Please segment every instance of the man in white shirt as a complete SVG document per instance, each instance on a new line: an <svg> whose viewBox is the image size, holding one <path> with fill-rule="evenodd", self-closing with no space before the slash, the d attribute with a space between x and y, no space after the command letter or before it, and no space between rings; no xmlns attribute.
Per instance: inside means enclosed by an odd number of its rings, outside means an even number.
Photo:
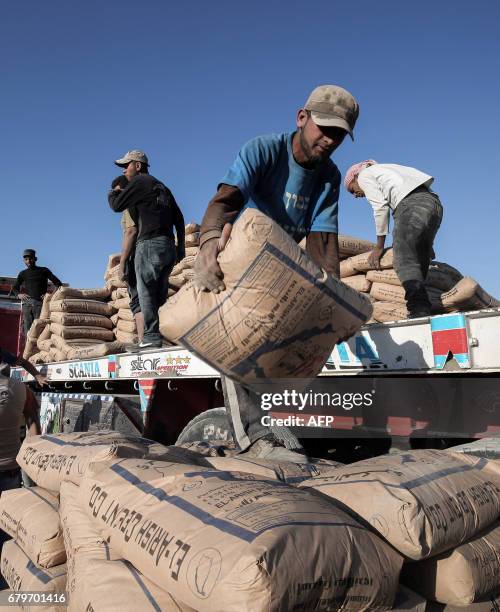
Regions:
<svg viewBox="0 0 500 612"><path fill-rule="evenodd" d="M377 247L370 253L369 262L373 268L379 269L381 256L384 250L386 236L389 232L389 219L391 210L394 218L393 238L394 268L405 290L405 297L410 318L428 316L431 311L431 304L426 290L425 283L430 262L434 255L433 242L442 220L443 210L438 196L428 189L433 182L433 177L413 168L394 164L380 164L372 160L366 160L351 167L346 174L344 182L347 190L356 197L366 197L372 206L375 220L377 239Z"/></svg>

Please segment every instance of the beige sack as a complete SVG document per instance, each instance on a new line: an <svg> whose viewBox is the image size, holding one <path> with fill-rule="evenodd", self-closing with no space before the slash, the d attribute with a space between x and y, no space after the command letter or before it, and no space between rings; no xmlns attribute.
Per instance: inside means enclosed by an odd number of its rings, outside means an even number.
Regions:
<svg viewBox="0 0 500 612"><path fill-rule="evenodd" d="M446 310L458 309L462 310L466 309L473 310L496 307L500 306L500 302L487 293L475 280L470 277L466 277L461 280L449 291L442 295L442 304Z"/></svg>
<svg viewBox="0 0 500 612"><path fill-rule="evenodd" d="M118 321L119 317L118 313L116 313L110 317L110 319L113 325L113 327L115 327Z"/></svg>
<svg viewBox="0 0 500 612"><path fill-rule="evenodd" d="M3 544L1 560L1 573L12 590L19 591L38 591L46 593L54 593L63 594L66 589L66 565L64 564L50 568L42 568L35 565L13 539ZM65 608L60 606L53 606L49 605L45 606L26 606L22 609L32 612L60 612Z"/></svg>
<svg viewBox="0 0 500 612"><path fill-rule="evenodd" d="M366 273L366 278L370 281L374 283L380 283L398 286L401 286L401 282L398 277L394 269L387 269L383 270L371 270Z"/></svg>
<svg viewBox="0 0 500 612"><path fill-rule="evenodd" d="M36 341L40 335L44 330L46 326L51 321L48 319L35 319L32 324L28 332L28 338L32 340Z"/></svg>
<svg viewBox="0 0 500 612"><path fill-rule="evenodd" d="M37 346L37 340L34 340L27 337L25 347L23 353L23 358L28 360L38 352L39 352L39 350Z"/></svg>
<svg viewBox="0 0 500 612"><path fill-rule="evenodd" d="M121 319L127 321L135 321L134 316L134 315L128 306L125 308L120 308L118 311L118 319Z"/></svg>
<svg viewBox="0 0 500 612"><path fill-rule="evenodd" d="M293 487L249 475L219 473L215 470L156 461L146 462L123 460L94 474L89 472L81 484L79 500L95 524L110 540L110 546L152 581L168 591L178 600L197 610L223 610L227 612L247 610L285 611L300 610L328 609L347 608L352 601L356 610L388 609L393 602L402 558L372 533L362 528L351 518L328 501Z"/></svg>
<svg viewBox="0 0 500 612"><path fill-rule="evenodd" d="M130 299L127 295L126 297L119 298L110 303L114 309L118 310L123 308L125 309L129 309L130 307Z"/></svg>
<svg viewBox="0 0 500 612"><path fill-rule="evenodd" d="M358 272L354 267L350 259L347 259L340 261L340 278L342 279L347 277L351 277L358 274Z"/></svg>
<svg viewBox="0 0 500 612"><path fill-rule="evenodd" d="M372 297L379 301L389 302L402 304L406 304L405 295L405 290L402 286L398 286L384 283L374 282L372 285L370 293Z"/></svg>
<svg viewBox="0 0 500 612"><path fill-rule="evenodd" d="M179 288L183 286L186 282L184 277L182 273L181 273L174 276L169 276L169 285L175 288Z"/></svg>
<svg viewBox="0 0 500 612"><path fill-rule="evenodd" d="M59 506L58 497L39 487L28 487L4 491L0 498L0 527L11 536L35 564L45 568L56 566L66 562L66 555L59 516Z"/></svg>
<svg viewBox="0 0 500 612"><path fill-rule="evenodd" d="M444 291L448 291L455 283L453 277L436 266L431 266L427 275L426 284L431 287ZM368 272L366 276L369 281L380 283L401 286L401 282L398 277L394 269L389 269L385 270L372 270Z"/></svg>
<svg viewBox="0 0 500 612"><path fill-rule="evenodd" d="M201 292L190 282L160 308L160 331L164 337L191 350L218 370L241 381L250 381L258 378L313 377L320 371L339 338L352 336L371 315L372 307L367 298L321 270L276 223L258 210L246 209L233 226L231 238L219 259L227 289L220 294Z"/></svg>
<svg viewBox="0 0 500 612"><path fill-rule="evenodd" d="M53 345L57 347L60 351L66 352L73 348L84 346L94 346L97 344L102 344L106 341L102 340L97 340L89 338L85 338L65 339L55 334L52 334L51 339Z"/></svg>
<svg viewBox="0 0 500 612"><path fill-rule="evenodd" d="M36 342L36 347L40 350L38 351L43 351L50 352L50 350L53 345L52 341L50 338L45 340L41 340L39 336Z"/></svg>
<svg viewBox="0 0 500 612"><path fill-rule="evenodd" d="M200 231L200 225L196 223L190 222L192 223L188 223L185 227L185 234L186 236Z"/></svg>
<svg viewBox="0 0 500 612"><path fill-rule="evenodd" d="M188 247L188 245L185 249L185 252L186 256L195 256L197 255L199 251L199 247L198 246Z"/></svg>
<svg viewBox="0 0 500 612"><path fill-rule="evenodd" d="M466 606L484 598L491 592L500 586L500 524L498 522L484 532L449 552L420 562L408 564L403 570L402 581L428 599L442 603L460 606Z"/></svg>
<svg viewBox="0 0 500 612"><path fill-rule="evenodd" d="M193 269L189 268L185 268L182 273L182 276L186 282L188 282L194 279L195 275L195 273Z"/></svg>
<svg viewBox="0 0 500 612"><path fill-rule="evenodd" d="M481 469L488 461L478 458L475 465L461 461L458 455L435 450L420 450L378 457L362 461L337 469L331 476L314 478L299 484L299 487L311 487L350 508L354 515L365 521L378 531L386 540L407 557L417 560L438 554L457 546L474 536L497 520L500 510L500 490L490 474Z"/></svg>
<svg viewBox="0 0 500 612"><path fill-rule="evenodd" d="M106 269L108 270L117 266L118 266L121 258L121 253L117 253L115 254L109 255L108 260L107 267Z"/></svg>
<svg viewBox="0 0 500 612"><path fill-rule="evenodd" d="M55 347L51 347L49 351L50 356L52 361L64 361L66 358L66 351L63 351Z"/></svg>
<svg viewBox="0 0 500 612"><path fill-rule="evenodd" d="M360 272L366 272L374 268L368 263L368 259L370 254L369 252L367 253L363 253L349 258L349 260L354 269ZM380 265L381 269L393 268L393 248L388 248L380 259Z"/></svg>
<svg viewBox="0 0 500 612"><path fill-rule="evenodd" d="M115 290L115 289L122 288L126 288L128 287L127 282L117 277L112 277L105 281L106 288L107 287L110 291L111 292Z"/></svg>
<svg viewBox="0 0 500 612"><path fill-rule="evenodd" d="M173 288L169 287L167 297L171 297L177 293L177 290Z"/></svg>
<svg viewBox="0 0 500 612"><path fill-rule="evenodd" d="M75 360L86 359L100 358L105 356L124 352L123 344L117 341L110 342L99 344L86 346L74 347L70 348L67 353L67 359Z"/></svg>
<svg viewBox="0 0 500 612"><path fill-rule="evenodd" d="M367 280L366 276L362 274L359 274L354 276L342 278L342 282L343 282L355 290L361 292L366 292L366 293L370 292L371 282Z"/></svg>
<svg viewBox="0 0 500 612"><path fill-rule="evenodd" d="M45 358L44 360L45 355L49 354L44 352L42 353L41 351L31 355L28 359L29 362L33 364L40 364L45 362Z"/></svg>
<svg viewBox="0 0 500 612"><path fill-rule="evenodd" d="M113 331L98 327L87 327L65 326L55 323L51 323L51 329L53 333L65 339L74 339L85 338L102 340L107 341L114 341L114 336Z"/></svg>
<svg viewBox="0 0 500 612"><path fill-rule="evenodd" d="M370 252L376 247L375 243L350 236L341 234L338 236L339 250L339 255L342 257L347 257L363 253Z"/></svg>
<svg viewBox="0 0 500 612"><path fill-rule="evenodd" d="M119 263L118 264L112 267L107 269L105 272L104 278L105 280L109 280L113 278L114 277L118 277L118 276L120 272L120 268Z"/></svg>
<svg viewBox="0 0 500 612"><path fill-rule="evenodd" d="M194 233L187 234L185 237L185 246L199 246L199 239L200 235L199 232L192 232Z"/></svg>
<svg viewBox="0 0 500 612"><path fill-rule="evenodd" d="M43 299L41 312L40 313L40 317L38 318L44 319L48 319L50 316L50 302L53 296L54 295L50 293L46 293Z"/></svg>
<svg viewBox="0 0 500 612"><path fill-rule="evenodd" d="M378 322L385 322L403 320L408 318L408 312L406 306L400 303L384 302L378 302L378 301L373 304L373 318Z"/></svg>
<svg viewBox="0 0 500 612"><path fill-rule="evenodd" d="M56 300L59 300L71 298L76 298L86 300L107 300L110 296L110 290L106 287L85 289L66 287L61 287L56 293Z"/></svg>
<svg viewBox="0 0 500 612"><path fill-rule="evenodd" d="M113 324L108 316L92 314L84 314L73 312L68 313L66 312L52 312L50 316L51 321L66 326L75 326L84 327L88 326L93 327L101 327L107 329L113 329Z"/></svg>
<svg viewBox="0 0 500 612"><path fill-rule="evenodd" d="M138 344L138 335L134 333L126 332L116 328L114 331L114 335L117 341L124 345L134 344Z"/></svg>
<svg viewBox="0 0 500 612"><path fill-rule="evenodd" d="M187 256L180 262L179 262L182 267L181 269L183 270L187 269L191 269L194 267L195 259L196 261L196 256Z"/></svg>
<svg viewBox="0 0 500 612"><path fill-rule="evenodd" d="M129 298L128 288L116 288L111 294L111 300L116 300L122 298Z"/></svg>
<svg viewBox="0 0 500 612"><path fill-rule="evenodd" d="M47 319L47 322L44 329L43 330L40 334L38 338L40 340L45 340L50 339L51 335L50 326L50 319Z"/></svg>
<svg viewBox="0 0 500 612"><path fill-rule="evenodd" d="M483 599L483 601L472 604L465 607L461 606L445 605L429 602L426 612L498 612L500 609L500 589L498 589Z"/></svg>
<svg viewBox="0 0 500 612"><path fill-rule="evenodd" d="M51 435L32 436L25 439L17 456L17 462L24 471L39 485L49 490L58 492L62 481L71 481L78 485L86 470L91 462L107 461L120 457L134 457L141 458L150 457L176 456L176 447L167 447L139 436L124 435L116 431L106 430L101 431L70 433ZM196 454L187 455L188 451L184 449L178 449L178 457L193 456L191 463L195 463L198 458ZM205 462L200 455L199 460Z"/></svg>
<svg viewBox="0 0 500 612"><path fill-rule="evenodd" d="M128 333L137 333L137 329L135 321L129 321L121 319L119 319L116 326L118 330Z"/></svg>
<svg viewBox="0 0 500 612"><path fill-rule="evenodd" d="M61 312L87 314L94 314L103 315L109 317L114 313L113 307L108 303L95 300L73 299L65 299L61 300L52 300L51 305L51 312Z"/></svg>
<svg viewBox="0 0 500 612"><path fill-rule="evenodd" d="M183 268L182 261L178 263L172 268L170 275L171 276L177 276L181 274Z"/></svg>

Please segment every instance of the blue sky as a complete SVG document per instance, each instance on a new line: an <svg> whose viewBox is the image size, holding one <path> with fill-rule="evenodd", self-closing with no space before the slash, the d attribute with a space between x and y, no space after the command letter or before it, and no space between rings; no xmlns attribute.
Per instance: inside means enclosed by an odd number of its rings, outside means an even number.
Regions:
<svg viewBox="0 0 500 612"><path fill-rule="evenodd" d="M372 156L380 162L412 165L436 177L434 187L445 207L444 221L436 242L436 256L477 279L486 289L500 298L499 248L500 98L500 3L493 0L404 2L393 0L351 2L276 0L189 2L111 0L78 2L28 0L4 5L0 25L2 55L0 108L2 120L0 155L3 258L0 275L13 275L22 269L21 251L28 246L38 251L40 265L47 265L64 281L79 287L102 286L108 254L120 250L119 216L108 208L106 192L117 171L112 161L134 147L145 150L151 159L151 172L170 186L188 221L200 221L210 197L242 144L256 135L293 130L296 113L316 84L333 83L344 86L359 100L361 110L353 143L347 140L333 156L343 174L350 164ZM367 200L355 200L342 189L340 204L340 232L372 239L375 230Z"/></svg>

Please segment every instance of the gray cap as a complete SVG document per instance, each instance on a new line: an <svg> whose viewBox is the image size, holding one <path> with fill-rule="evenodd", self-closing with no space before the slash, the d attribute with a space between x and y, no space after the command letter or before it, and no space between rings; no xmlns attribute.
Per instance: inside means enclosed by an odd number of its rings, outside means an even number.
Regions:
<svg viewBox="0 0 500 612"><path fill-rule="evenodd" d="M35 257L36 255L36 254L35 250L31 249L25 249L23 252L23 258L26 257Z"/></svg>
<svg viewBox="0 0 500 612"><path fill-rule="evenodd" d="M352 133L359 114L359 105L353 96L346 90L341 87L334 85L323 85L315 88L304 105L304 109L310 111L313 119L318 126L339 127L345 130L353 137Z"/></svg>
<svg viewBox="0 0 500 612"><path fill-rule="evenodd" d="M149 162L147 157L145 153L139 150L132 150L127 152L123 158L119 159L114 162L117 166L126 167L130 162L134 161L143 163L149 166Z"/></svg>

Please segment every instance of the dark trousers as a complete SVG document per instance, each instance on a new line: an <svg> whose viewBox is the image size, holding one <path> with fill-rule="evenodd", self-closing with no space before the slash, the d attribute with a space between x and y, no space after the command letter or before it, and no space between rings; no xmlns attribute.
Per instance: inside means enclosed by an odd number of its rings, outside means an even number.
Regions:
<svg viewBox="0 0 500 612"><path fill-rule="evenodd" d="M425 286L429 265L434 256L433 245L436 234L442 221L443 209L438 196L424 188L420 188L411 193L402 200L394 211L393 245L394 255L394 268L405 290L405 295L408 309L411 315L417 312L430 312L430 303Z"/></svg>
<svg viewBox="0 0 500 612"><path fill-rule="evenodd" d="M30 328L32 324L35 319L39 318L41 311L42 305L42 301L29 298L30 299L22 304L23 320L23 328L25 337L27 337Z"/></svg>
<svg viewBox="0 0 500 612"><path fill-rule="evenodd" d="M226 376L221 375L222 386L226 410L233 432L234 439L242 450L246 450L252 443L267 435L272 434L288 449L295 450L302 448L301 444L289 428L282 426L267 427L261 423L261 418L269 413L261 409L259 396L241 384L232 380Z"/></svg>
<svg viewBox="0 0 500 612"><path fill-rule="evenodd" d="M0 497L4 490L5 491L21 487L21 474L19 469L14 469L16 470L0 471ZM0 556L4 542L10 539L9 535L0 529ZM0 573L0 590L10 588Z"/></svg>
<svg viewBox="0 0 500 612"><path fill-rule="evenodd" d="M135 256L135 270L137 282L137 290L140 307L144 317L144 342L161 342L159 327L158 309L166 302L168 294L168 279L176 260L176 249L175 242L167 236L159 236L137 242Z"/></svg>
<svg viewBox="0 0 500 612"><path fill-rule="evenodd" d="M129 257L126 262L125 269L125 274L126 280L128 287L128 291L130 299L129 303L131 312L135 315L141 311L137 289L137 280L135 270L135 250Z"/></svg>

